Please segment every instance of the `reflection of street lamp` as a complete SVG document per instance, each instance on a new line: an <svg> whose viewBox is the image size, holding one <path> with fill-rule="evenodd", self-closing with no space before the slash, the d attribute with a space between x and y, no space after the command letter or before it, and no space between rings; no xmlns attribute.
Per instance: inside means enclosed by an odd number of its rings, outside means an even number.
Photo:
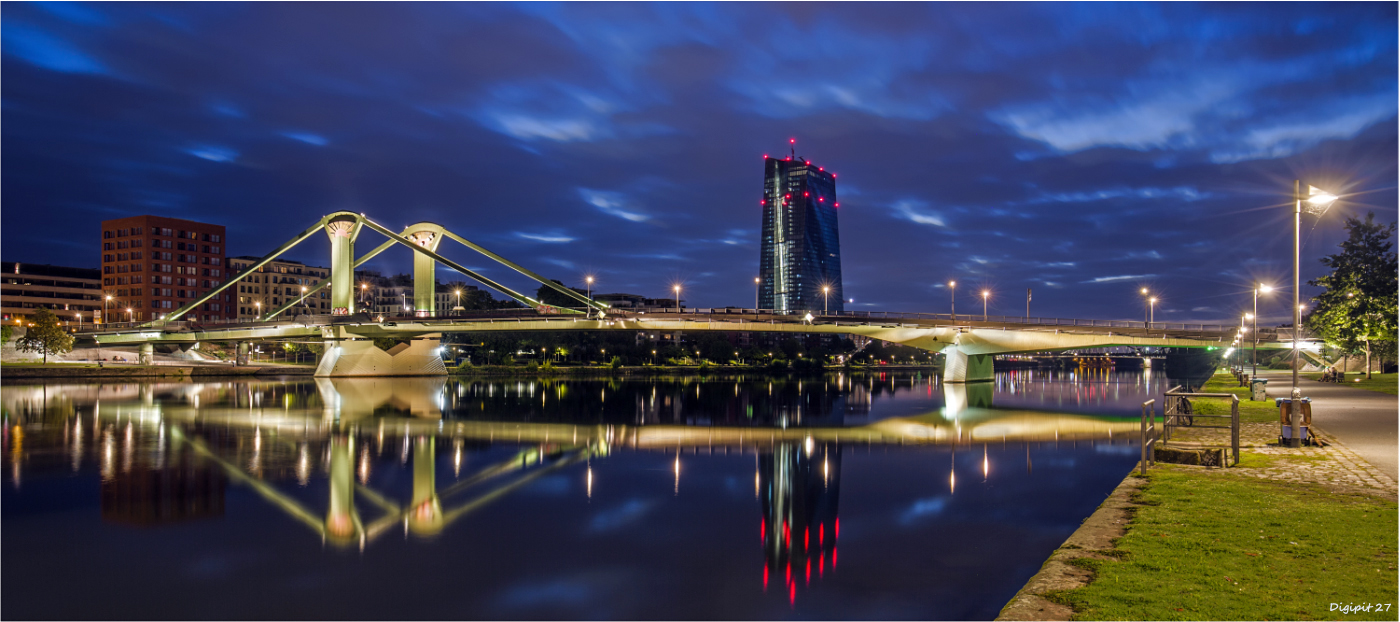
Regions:
<svg viewBox="0 0 1400 622"><path fill-rule="evenodd" d="M1301 180L1295 180L1294 252L1293 257L1294 274L1293 329L1292 385L1290 395L1290 421L1292 436L1289 443L1290 447L1301 447L1300 430L1301 404L1302 394L1298 384L1302 309L1299 298L1300 294L1300 227L1302 206L1304 201L1301 194ZM1307 201L1310 205L1310 211L1315 211L1319 218L1338 197L1310 185Z"/></svg>

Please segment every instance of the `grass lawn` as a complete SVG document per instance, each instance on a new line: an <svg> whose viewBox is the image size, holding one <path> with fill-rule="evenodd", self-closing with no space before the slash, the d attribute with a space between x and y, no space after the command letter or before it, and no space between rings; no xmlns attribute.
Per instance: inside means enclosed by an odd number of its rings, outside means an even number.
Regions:
<svg viewBox="0 0 1400 622"><path fill-rule="evenodd" d="M1344 385L1349 387L1358 388L1391 395L1397 395L1397 379L1400 378L1400 374L1393 373L1387 374L1373 373L1371 379L1367 380L1364 373L1348 373L1345 377ZM1301 376L1314 380L1319 380L1321 373L1302 373Z"/></svg>
<svg viewBox="0 0 1400 622"><path fill-rule="evenodd" d="M1086 587L1047 594L1050 599L1074 607L1076 619L1101 620L1304 619L1393 620L1397 618L1397 504L1368 496L1331 493L1314 485L1288 484L1168 465L1152 471L1137 501L1146 504L1138 509L1125 536L1117 541L1118 560L1077 560L1096 574ZM1345 615L1330 608L1334 604L1384 603L1382 610Z"/></svg>
<svg viewBox="0 0 1400 622"><path fill-rule="evenodd" d="M1216 374L1199 391L1206 393L1230 393L1239 397L1240 419L1242 423L1270 423L1278 421L1278 408L1272 399L1261 401L1249 401L1249 387L1241 387L1231 374ZM1231 412L1229 399L1213 398L1192 398L1194 409L1202 415L1227 415ZM1225 425L1224 420L1214 420L1213 425Z"/></svg>

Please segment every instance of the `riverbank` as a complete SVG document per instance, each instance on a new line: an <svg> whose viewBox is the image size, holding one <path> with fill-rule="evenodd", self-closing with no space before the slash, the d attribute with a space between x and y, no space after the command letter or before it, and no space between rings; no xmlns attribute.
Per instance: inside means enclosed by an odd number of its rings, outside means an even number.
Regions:
<svg viewBox="0 0 1400 622"><path fill-rule="evenodd" d="M1396 618L1397 552L1395 534L1398 528L1396 482L1322 428L1318 430L1321 446L1292 449L1277 446L1278 412L1272 401L1241 403L1241 463L1232 469L1159 464L1144 477L1131 473L1113 496L1060 548L1002 612L999 620L1041 619L1392 619ZM1344 614L1332 607L1383 602L1382 608ZM1204 389L1210 392L1238 392L1218 375ZM1220 405L1196 399L1197 412L1215 411ZM1209 430L1191 430L1202 444L1221 440L1206 438ZM1116 528L1105 545L1101 532L1105 524ZM1315 424L1327 405L1316 402Z"/></svg>
<svg viewBox="0 0 1400 622"><path fill-rule="evenodd" d="M236 367L228 365L162 365L108 364L100 367L95 364L55 364L46 365L30 364L0 364L0 380L35 379L94 379L103 380L133 378L247 377L254 376L311 375L315 368L295 366L250 366Z"/></svg>
<svg viewBox="0 0 1400 622"><path fill-rule="evenodd" d="M606 365L584 366L565 366L543 367L491 365L462 368L448 367L448 376L456 378L496 377L590 377L635 376L759 374L778 376L801 375L818 375L826 373L844 373L853 374L915 371L935 375L942 372L938 366L922 365L894 365L859 367L848 367L832 365L823 368L803 369L775 368L767 366L725 365L687 365L625 366L614 368Z"/></svg>
<svg viewBox="0 0 1400 622"><path fill-rule="evenodd" d="M936 366L892 365L873 367L858 367L828 366L822 369L803 370L777 369L766 366L712 366L690 365L637 366L613 368L605 365L589 366L528 367L529 366L476 366L465 368L448 367L448 377L461 379L510 377L523 378L630 377L638 376L762 374L776 376L803 375L841 372L851 374L918 371L934 375L942 370ZM308 376L314 374L316 366L300 364L262 364L236 367L229 365L162 365L108 364L101 367L95 364L52 363L47 365L23 363L7 363L0 366L0 379L54 378L79 379L85 378L102 379L150 377L289 376Z"/></svg>

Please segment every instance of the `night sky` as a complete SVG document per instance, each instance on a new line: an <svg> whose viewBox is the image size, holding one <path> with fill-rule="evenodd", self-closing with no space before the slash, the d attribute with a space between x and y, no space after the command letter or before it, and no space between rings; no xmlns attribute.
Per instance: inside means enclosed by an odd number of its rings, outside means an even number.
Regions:
<svg viewBox="0 0 1400 622"><path fill-rule="evenodd" d="M991 314L1022 315L1026 288L1033 288L1032 316L1142 320L1144 285L1159 295L1158 322L1237 321L1257 280L1285 286L1291 278L1291 198L1294 178L1345 195L1321 221L1304 216L1304 280L1323 274L1316 257L1334 252L1348 214L1395 221L1397 202L1397 7L1396 3L1080 4L233 4L78 4L6 2L0 8L0 150L4 260L98 267L100 220L149 213L225 224L230 255L262 255L334 209L362 212L392 229L427 219L552 277L581 287L584 274L596 275L595 291L666 296L679 280L689 306L751 306L758 263L763 154L786 156L791 137L799 154L837 173L847 309L948 312L948 280L957 279L958 311L980 311L979 289L991 289ZM445 254L508 284L535 289L491 261L449 242ZM328 245L320 235L290 258L327 266ZM369 265L388 273L412 270L407 249ZM1283 321L1288 304L1277 294L1260 304L1264 316ZM383 240L367 232L358 247L366 251Z"/></svg>

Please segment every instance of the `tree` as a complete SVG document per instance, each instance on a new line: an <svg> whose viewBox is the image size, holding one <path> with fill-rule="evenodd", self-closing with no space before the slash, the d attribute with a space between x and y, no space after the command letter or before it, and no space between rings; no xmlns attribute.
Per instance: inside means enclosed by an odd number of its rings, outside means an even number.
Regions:
<svg viewBox="0 0 1400 622"><path fill-rule="evenodd" d="M546 285L541 284L537 291L536 299L542 303L557 307L573 307L584 306L580 302ZM585 294L585 290L580 290L576 288L569 288L581 295ZM556 279L551 280L557 284L563 286L562 282Z"/></svg>
<svg viewBox="0 0 1400 622"><path fill-rule="evenodd" d="M46 309L40 307L32 317L32 325L28 329L26 335L17 340L16 347L22 351L42 354L46 365L48 355L66 353L72 350L74 338L60 326L57 316Z"/></svg>
<svg viewBox="0 0 1400 622"><path fill-rule="evenodd" d="M1332 269L1331 273L1308 284L1325 288L1325 292L1314 298L1313 308L1306 321L1306 325L1330 343L1348 353L1355 353L1374 345L1379 345L1387 352L1393 351L1397 333L1397 257L1392 239L1396 233L1396 222L1386 226L1374 222L1374 213L1368 213L1365 221L1349 216L1345 225L1350 237L1340 245L1342 252L1321 259L1322 263Z"/></svg>
<svg viewBox="0 0 1400 622"><path fill-rule="evenodd" d="M5 325L0 327L0 343L8 343L13 336L13 326Z"/></svg>

